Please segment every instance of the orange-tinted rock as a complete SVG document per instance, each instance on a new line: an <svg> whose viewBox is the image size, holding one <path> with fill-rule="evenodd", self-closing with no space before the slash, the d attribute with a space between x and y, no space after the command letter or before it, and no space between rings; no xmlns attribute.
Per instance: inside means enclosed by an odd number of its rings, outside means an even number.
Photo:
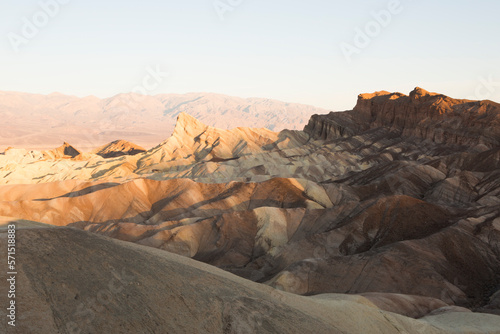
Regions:
<svg viewBox="0 0 500 334"><path fill-rule="evenodd" d="M475 101L455 99L442 95L428 92L418 87L407 96L400 93L379 92L372 94L361 94L353 111L341 113L333 113L323 116L314 115L304 130L316 138L335 138L358 134L363 131L379 127L383 127L406 138L417 137L439 143L468 146L483 145L490 148L500 145L500 104L490 101Z"/></svg>
<svg viewBox="0 0 500 334"><path fill-rule="evenodd" d="M104 145L97 149L91 152L98 155L104 158L110 158L117 157L125 155L134 155L147 151L142 147L134 144L124 140L117 140L105 145Z"/></svg>
<svg viewBox="0 0 500 334"><path fill-rule="evenodd" d="M64 142L63 145L55 149L43 152L44 157L51 159L57 159L67 157L73 158L81 154L81 152L66 142Z"/></svg>

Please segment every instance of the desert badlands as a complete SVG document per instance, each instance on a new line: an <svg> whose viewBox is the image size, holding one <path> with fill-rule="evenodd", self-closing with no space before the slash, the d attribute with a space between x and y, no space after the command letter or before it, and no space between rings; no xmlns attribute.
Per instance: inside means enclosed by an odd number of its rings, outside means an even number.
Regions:
<svg viewBox="0 0 500 334"><path fill-rule="evenodd" d="M9 136L19 138L0 154L0 248L9 248L15 228L15 273L1 279L15 278L15 328L2 320L1 333L471 333L500 333L500 103L457 99L416 88L408 95L383 91L360 95L354 110L328 113L319 109L259 99L245 100L213 95L147 97L141 101L145 112L157 111L160 115L149 136L145 135L149 124L139 124L134 136L124 138L131 115L109 119L116 123L116 131L91 135L107 141L89 146L84 135L62 138L69 129L64 118L44 119L55 131L38 134L36 146L30 147L31 136L21 133L0 135L0 145L7 145ZM58 95L48 97L1 93L0 101L12 101L5 122L14 122L17 109L33 103L44 108L65 108L67 117L77 118L104 110L121 115L112 100L82 99ZM9 318L9 285L0 285L0 318ZM255 110L262 110L261 115L238 124L233 120L256 114ZM224 122L224 108L230 110L226 126L214 127L214 122ZM0 263L8 263L8 252L0 252ZM162 126L166 134L152 146L148 143L161 137ZM174 129L164 125L176 118ZM57 140L60 146L45 147ZM97 125L86 124L90 132Z"/></svg>

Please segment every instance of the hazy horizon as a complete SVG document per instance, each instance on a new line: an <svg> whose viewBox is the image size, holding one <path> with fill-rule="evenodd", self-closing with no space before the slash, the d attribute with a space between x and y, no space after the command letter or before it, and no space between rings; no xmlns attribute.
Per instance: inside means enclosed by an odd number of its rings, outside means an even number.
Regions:
<svg viewBox="0 0 500 334"><path fill-rule="evenodd" d="M90 95L102 98L132 91L142 86L146 77L153 75L155 80L148 81L146 92L152 95L170 93L207 92L242 97L259 97L311 105L331 110L346 110L352 108L358 94L382 90L408 92L417 86L454 97L500 101L500 75L497 60L500 49L496 33L500 27L496 14L500 8L500 3L463 1L419 2L405 0L342 2L316 1L307 3L299 1L237 1L215 0L178 3L156 1L142 2L135 1L81 2L66 0L44 0L2 4L0 26L0 72L0 90L45 94L55 92L82 97Z"/></svg>

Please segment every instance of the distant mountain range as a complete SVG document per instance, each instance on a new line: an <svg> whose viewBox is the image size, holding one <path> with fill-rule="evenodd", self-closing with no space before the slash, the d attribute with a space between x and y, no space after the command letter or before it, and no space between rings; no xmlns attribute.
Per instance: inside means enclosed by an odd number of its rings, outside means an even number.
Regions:
<svg viewBox="0 0 500 334"><path fill-rule="evenodd" d="M316 107L261 98L241 98L209 93L169 94L146 96L131 93L117 95L110 98L102 99L92 96L82 98L55 93L47 95L43 95L13 92L0 92L0 115L2 123L0 134L0 151L10 146L31 149L47 149L59 146L66 141L80 148L94 149L112 141L123 139L148 148L168 138L172 134L178 114L184 112L211 126L223 129L230 129L238 126L265 128L275 131L285 129L302 130L312 114L325 114L326 110Z"/></svg>

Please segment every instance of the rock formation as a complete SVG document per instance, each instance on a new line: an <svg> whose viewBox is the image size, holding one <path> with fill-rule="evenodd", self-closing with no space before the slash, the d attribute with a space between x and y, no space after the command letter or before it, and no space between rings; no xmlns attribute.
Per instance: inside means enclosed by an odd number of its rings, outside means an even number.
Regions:
<svg viewBox="0 0 500 334"><path fill-rule="evenodd" d="M499 105L489 101L456 100L417 88L408 96L383 92L360 95L355 110L312 117L304 131L285 130L278 133L257 128L216 129L184 113L179 114L173 135L154 148L137 154L106 158L95 154L83 154L71 159L48 159L34 151L8 150L0 158L0 215L40 222L49 225L66 226L198 260L263 285L296 294L314 296L307 299L323 305L337 305L339 299L365 304L408 317L421 318L446 331L458 330L464 319L482 319L480 313L500 314L500 180ZM488 318L488 323L500 327L500 317Z"/></svg>
<svg viewBox="0 0 500 334"><path fill-rule="evenodd" d="M69 144L65 142L64 141L63 145L55 149L41 152L43 153L44 158L49 159L55 159L69 157L69 158L73 158L79 155L81 152Z"/></svg>
<svg viewBox="0 0 500 334"><path fill-rule="evenodd" d="M443 95L428 92L418 87L407 96L400 93L390 93L383 91L372 94L361 94L353 111L341 113L332 113L322 116L315 115L311 119L305 130L315 138L325 139L352 136L376 128L386 128L405 138L418 137L439 144L441 143L466 147L470 149L490 149L500 146L500 104L490 101L474 101L453 99Z"/></svg>
<svg viewBox="0 0 500 334"><path fill-rule="evenodd" d="M102 146L98 148L91 153L93 153L100 156L104 158L112 158L121 156L126 155L134 155L147 151L142 147L124 140L117 140Z"/></svg>

